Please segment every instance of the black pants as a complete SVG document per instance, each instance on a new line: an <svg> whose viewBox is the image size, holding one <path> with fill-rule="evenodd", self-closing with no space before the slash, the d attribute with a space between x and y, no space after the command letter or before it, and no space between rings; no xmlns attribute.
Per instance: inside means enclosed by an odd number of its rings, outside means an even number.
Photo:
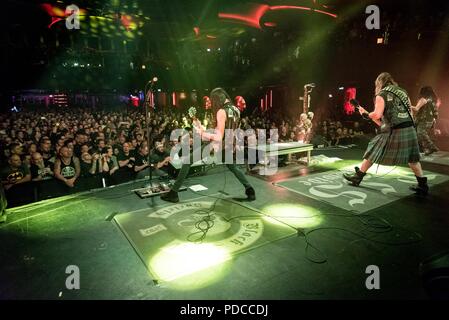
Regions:
<svg viewBox="0 0 449 320"><path fill-rule="evenodd" d="M184 181L187 177L191 166L193 162L193 156L194 152L190 152L190 162L187 164L183 164L176 180L172 187L172 190L178 192L182 185ZM245 189L248 188L252 187L251 185L246 178L244 174L236 164L232 163L233 164L226 164L227 167L234 175L245 188ZM224 159L224 151L222 154L222 159Z"/></svg>
<svg viewBox="0 0 449 320"><path fill-rule="evenodd" d="M434 123L432 122L422 122L417 124L417 132L419 143L421 150L419 151L424 152L428 150L436 150L438 149L430 137L431 133L432 132Z"/></svg>

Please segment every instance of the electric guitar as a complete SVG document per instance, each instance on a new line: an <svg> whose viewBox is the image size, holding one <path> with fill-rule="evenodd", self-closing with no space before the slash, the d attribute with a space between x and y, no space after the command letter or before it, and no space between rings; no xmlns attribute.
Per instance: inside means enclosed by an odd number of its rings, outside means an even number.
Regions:
<svg viewBox="0 0 449 320"><path fill-rule="evenodd" d="M197 112L196 107L193 106L188 109L188 113L189 117L195 120L196 118L196 116Z"/></svg>
<svg viewBox="0 0 449 320"><path fill-rule="evenodd" d="M189 117L193 120L193 126L197 128L201 128L201 124L196 115L197 114L197 110L196 107L193 106L188 109L188 113Z"/></svg>

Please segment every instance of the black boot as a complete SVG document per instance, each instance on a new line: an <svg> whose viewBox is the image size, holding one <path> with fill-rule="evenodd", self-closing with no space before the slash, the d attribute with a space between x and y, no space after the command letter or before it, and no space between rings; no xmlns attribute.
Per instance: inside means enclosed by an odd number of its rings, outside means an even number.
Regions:
<svg viewBox="0 0 449 320"><path fill-rule="evenodd" d="M414 191L417 195L427 196L429 189L427 182L427 177L420 177L416 176L417 182L418 180L418 185L417 185L410 187L410 190Z"/></svg>
<svg viewBox="0 0 449 320"><path fill-rule="evenodd" d="M353 186L359 186L359 185L363 179L366 174L366 173L361 172L359 168L357 167L355 167L355 174L353 175L347 174L343 174L343 177L347 180L352 183Z"/></svg>
<svg viewBox="0 0 449 320"><path fill-rule="evenodd" d="M179 202L178 192L171 190L170 191L164 194L160 197L162 200L170 202L175 203Z"/></svg>
<svg viewBox="0 0 449 320"><path fill-rule="evenodd" d="M256 198L255 194L255 190L251 187L247 187L249 188L246 188L245 193L247 196L247 200L250 201L254 201Z"/></svg>

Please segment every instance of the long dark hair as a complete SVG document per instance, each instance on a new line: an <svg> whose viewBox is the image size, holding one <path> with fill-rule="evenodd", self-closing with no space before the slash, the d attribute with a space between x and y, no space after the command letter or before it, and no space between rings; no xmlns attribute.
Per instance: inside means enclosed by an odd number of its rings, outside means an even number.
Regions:
<svg viewBox="0 0 449 320"><path fill-rule="evenodd" d="M226 100L232 101L230 97L226 91L222 88L219 87L212 90L210 95L211 103L211 108L214 121L215 120L218 110L224 107Z"/></svg>
<svg viewBox="0 0 449 320"><path fill-rule="evenodd" d="M107 154L111 148L112 151L113 150L112 146L105 146L103 149L102 147L101 154Z"/></svg>
<svg viewBox="0 0 449 320"><path fill-rule="evenodd" d="M431 86L425 86L421 88L419 94L419 98L423 98L433 100L431 101L437 102L438 98L433 89Z"/></svg>

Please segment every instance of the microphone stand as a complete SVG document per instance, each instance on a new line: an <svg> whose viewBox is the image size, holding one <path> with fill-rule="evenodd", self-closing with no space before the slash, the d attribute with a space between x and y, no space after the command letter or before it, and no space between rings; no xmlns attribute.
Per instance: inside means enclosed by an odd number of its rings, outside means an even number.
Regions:
<svg viewBox="0 0 449 320"><path fill-rule="evenodd" d="M154 82L151 79L145 86L145 97L144 101L145 105L147 134L147 145L148 149L147 162L149 166L149 183L144 186L152 188L152 165L150 161L150 129L149 131L150 125L149 103L149 96L154 92L152 91ZM150 83L150 87L147 91L147 88Z"/></svg>

